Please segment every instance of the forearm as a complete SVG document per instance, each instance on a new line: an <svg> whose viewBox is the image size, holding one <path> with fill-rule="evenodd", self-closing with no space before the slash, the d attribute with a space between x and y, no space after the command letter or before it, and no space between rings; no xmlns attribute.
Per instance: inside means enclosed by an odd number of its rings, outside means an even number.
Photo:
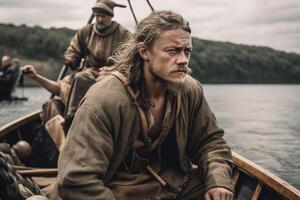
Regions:
<svg viewBox="0 0 300 200"><path fill-rule="evenodd" d="M59 199L58 197L71 200L74 199L97 200L101 199L106 200L115 200L115 196L109 188L105 187L103 182L95 175L95 177L86 175L87 176L85 176L81 174L86 174L85 168L82 169L84 170L78 171L72 171L73 177L72 177L69 173L67 178L63 178L59 177L56 186L53 196L53 199ZM74 166L68 166L72 168ZM84 179L88 179L87 181Z"/></svg>
<svg viewBox="0 0 300 200"><path fill-rule="evenodd" d="M200 151L203 152L198 154L202 154L198 162L198 166L200 167L202 174L205 179L205 185L207 190L214 188L219 187L225 188L233 192L231 181L232 171L232 160L231 153L230 149L222 137L214 140L215 141L203 146Z"/></svg>
<svg viewBox="0 0 300 200"><path fill-rule="evenodd" d="M38 74L37 76L33 78L36 81L43 87L48 91L53 94L58 95L60 94L60 87L58 82L51 80L45 77Z"/></svg>
<svg viewBox="0 0 300 200"><path fill-rule="evenodd" d="M195 118L192 122L191 137L191 144L189 144L190 151L192 158L192 162L199 165L198 166L200 169L201 175L204 179L206 187L206 190L217 187L225 188L232 191L233 190L231 182L232 168L232 162L231 151L229 147L223 137L224 135L224 130L220 126L216 119L207 102L202 92L200 92L200 102L196 108L194 114Z"/></svg>

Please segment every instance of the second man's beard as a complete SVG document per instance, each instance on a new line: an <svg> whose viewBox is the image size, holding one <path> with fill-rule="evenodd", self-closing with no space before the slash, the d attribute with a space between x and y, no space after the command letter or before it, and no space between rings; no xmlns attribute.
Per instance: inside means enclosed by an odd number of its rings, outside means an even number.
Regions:
<svg viewBox="0 0 300 200"><path fill-rule="evenodd" d="M97 30L102 31L106 29L111 26L112 23L106 23L108 24L101 23L97 23L96 26Z"/></svg>

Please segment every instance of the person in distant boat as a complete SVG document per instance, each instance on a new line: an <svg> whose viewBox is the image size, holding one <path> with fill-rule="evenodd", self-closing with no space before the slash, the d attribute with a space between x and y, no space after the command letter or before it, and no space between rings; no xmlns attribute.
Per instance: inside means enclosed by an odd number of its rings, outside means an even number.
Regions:
<svg viewBox="0 0 300 200"><path fill-rule="evenodd" d="M1 72L0 76L1 80L6 80L8 81L12 79L16 72L19 72L20 69L16 62L16 58L12 59L11 58L10 56L6 55L4 57L3 55L1 62L2 60L1 68L0 72Z"/></svg>
<svg viewBox="0 0 300 200"><path fill-rule="evenodd" d="M113 53L120 44L129 40L132 36L128 30L118 23L112 20L114 13L114 7L126 7L126 6L118 4L110 0L97 0L97 1L92 8L96 21L94 24L87 25L79 30L72 39L70 45L64 55L64 64L72 69L77 69L82 58L85 60L83 70L74 77L66 110L67 127L71 122L80 101L91 85L95 83L95 79L100 75L108 73L114 69L107 60Z"/></svg>
<svg viewBox="0 0 300 200"><path fill-rule="evenodd" d="M51 198L56 200L63 199L110 200L157 199L198 200L233 200L233 186L231 181L232 169L232 162L231 151L223 138L224 132L217 121L204 96L202 85L188 74L188 65L192 47L191 36L191 30L188 23L181 15L168 11L155 11L137 25L134 39L120 48L112 58L117 70L94 84L87 93L80 105L68 133L65 145L59 157L57 182Z"/></svg>
<svg viewBox="0 0 300 200"><path fill-rule="evenodd" d="M15 88L15 87L17 83L16 83L20 74L20 66L18 62L15 61L19 60L15 58L11 59L11 57L7 55L4 55L2 58L1 62L0 75L0 99L6 99L10 98L11 94Z"/></svg>
<svg viewBox="0 0 300 200"><path fill-rule="evenodd" d="M1 74L0 73L1 77L4 77L6 73L6 72L8 69L12 64L11 58L9 56L5 55L4 55L1 60L1 66L0 70Z"/></svg>

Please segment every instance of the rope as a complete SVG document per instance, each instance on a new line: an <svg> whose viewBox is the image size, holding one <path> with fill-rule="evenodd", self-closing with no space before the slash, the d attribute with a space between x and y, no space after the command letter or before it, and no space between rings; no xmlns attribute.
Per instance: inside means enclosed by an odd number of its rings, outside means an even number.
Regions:
<svg viewBox="0 0 300 200"><path fill-rule="evenodd" d="M31 179L22 177L21 175L17 173L14 167L13 159L9 154L5 154L1 152L0 153L0 200L2 199L9 200L24 200L29 197L35 195L40 195L41 193L39 188L37 184L32 181Z"/></svg>

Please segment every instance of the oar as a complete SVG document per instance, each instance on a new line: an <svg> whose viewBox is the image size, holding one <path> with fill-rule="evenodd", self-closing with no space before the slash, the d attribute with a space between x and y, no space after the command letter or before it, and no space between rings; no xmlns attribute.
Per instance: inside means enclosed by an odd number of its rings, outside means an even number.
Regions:
<svg viewBox="0 0 300 200"><path fill-rule="evenodd" d="M135 22L137 25L138 22L135 14L132 7L130 0L127 0L132 14Z"/></svg>
<svg viewBox="0 0 300 200"><path fill-rule="evenodd" d="M146 0L149 6L153 13L154 9L149 0Z"/></svg>

